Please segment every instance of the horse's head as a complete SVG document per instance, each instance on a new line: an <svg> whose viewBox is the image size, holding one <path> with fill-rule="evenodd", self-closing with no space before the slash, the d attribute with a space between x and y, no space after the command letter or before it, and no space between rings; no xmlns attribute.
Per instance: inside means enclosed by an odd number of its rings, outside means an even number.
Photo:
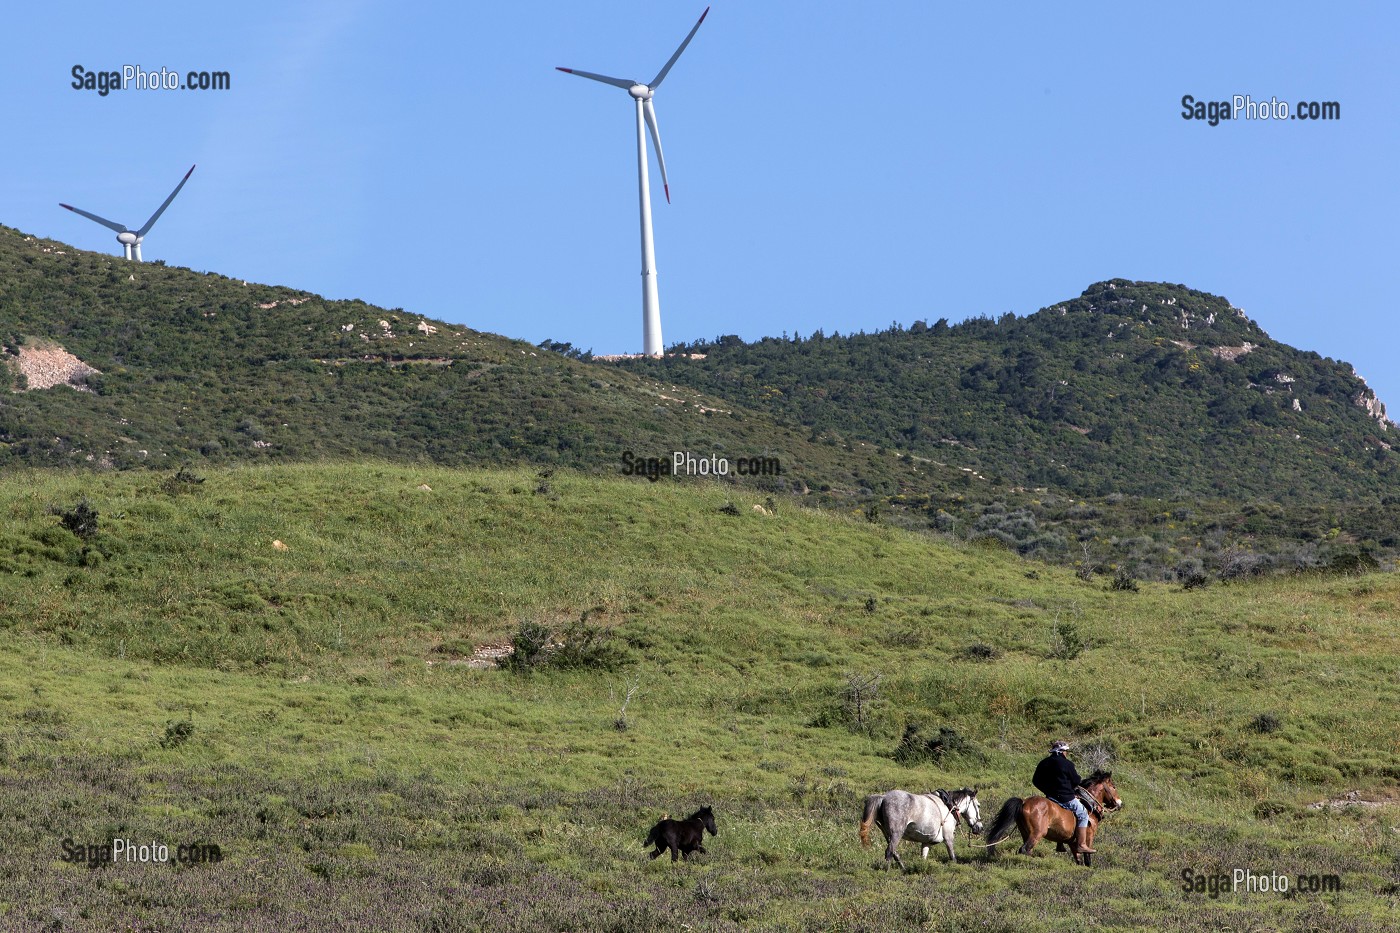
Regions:
<svg viewBox="0 0 1400 933"><path fill-rule="evenodd" d="M954 808L956 812L960 814L967 824L971 833L975 835L980 835L983 829L983 823L980 814L980 805L977 799L977 792L975 788L965 788L957 792L957 801Z"/></svg>
<svg viewBox="0 0 1400 933"><path fill-rule="evenodd" d="M704 830L708 831L712 836L717 836L717 829L712 807L707 805L699 809L695 815L700 819Z"/></svg>
<svg viewBox="0 0 1400 933"><path fill-rule="evenodd" d="M1096 770L1092 775L1082 780L1081 785L1107 809L1116 811L1123 807L1123 802L1112 780L1111 772L1100 770Z"/></svg>

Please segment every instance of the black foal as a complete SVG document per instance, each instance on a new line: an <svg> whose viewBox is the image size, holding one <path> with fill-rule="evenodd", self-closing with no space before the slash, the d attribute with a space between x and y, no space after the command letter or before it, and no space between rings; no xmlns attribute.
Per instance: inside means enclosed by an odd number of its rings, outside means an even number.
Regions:
<svg viewBox="0 0 1400 933"><path fill-rule="evenodd" d="M692 852L707 852L702 844L704 831L708 831L713 836L717 836L717 830L711 806L704 806L684 820L661 819L650 831L642 846L656 845L649 857L654 860L669 848L673 863L679 855L687 860Z"/></svg>

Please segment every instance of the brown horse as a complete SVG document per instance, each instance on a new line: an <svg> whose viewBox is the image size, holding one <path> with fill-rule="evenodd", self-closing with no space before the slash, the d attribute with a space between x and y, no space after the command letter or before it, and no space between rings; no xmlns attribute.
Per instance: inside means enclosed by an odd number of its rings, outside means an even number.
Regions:
<svg viewBox="0 0 1400 933"><path fill-rule="evenodd" d="M1004 803L990 827L987 846L993 846L1005 840L1010 834L1013 825L1019 828L1023 841L1020 852L1028 855L1042 838L1058 843L1057 851L1063 851L1067 843L1076 862L1089 866L1092 854L1080 852L1074 842L1076 825L1075 817L1070 810L1042 796L1034 796L1024 799L1012 797ZM1081 782L1080 788L1106 811L1117 811L1124 805L1112 780L1111 772L1097 771ZM1100 816L1091 806L1088 831L1088 845L1092 847Z"/></svg>

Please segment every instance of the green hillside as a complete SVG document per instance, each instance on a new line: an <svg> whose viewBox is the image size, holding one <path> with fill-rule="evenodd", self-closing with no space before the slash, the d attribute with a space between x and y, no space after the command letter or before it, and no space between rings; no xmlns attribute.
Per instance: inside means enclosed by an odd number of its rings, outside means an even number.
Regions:
<svg viewBox="0 0 1400 933"><path fill-rule="evenodd" d="M536 465L620 474L624 456L665 459L676 451L726 458L773 458L783 473L739 480L736 487L801 495L808 504L859 511L869 519L971 540L991 538L1023 554L1101 574L1184 581L1283 570L1385 566L1400 549L1400 506L1391 433L1368 392L1346 365L1276 343L1225 300L1174 286L1109 281L1030 317L915 326L876 334L704 344L705 360L595 362L404 312L149 263L138 267L0 227L0 378L16 391L0 392L0 467L63 466L104 471L360 457L453 465ZM64 360L98 370L51 373Z"/></svg>
<svg viewBox="0 0 1400 933"><path fill-rule="evenodd" d="M1372 933L1394 918L1400 784L1400 643L1396 577L1302 575L1193 590L1146 582L1134 593L975 545L956 546L836 513L786 507L757 512L764 495L719 484L642 482L530 470L458 470L428 465L322 463L166 472L7 471L0 481L0 813L0 928L82 930L788 930L1326 929ZM938 853L906 874L878 871L855 837L861 799L871 791L977 785L986 811L1021 793L1048 740L1073 740L1081 765L1108 763L1127 806L1101 830L1094 869L1077 867L1045 845L1030 857L971 848L960 828L957 866ZM93 870L63 861L63 840L99 843L115 837L148 843L215 842L224 861L185 867L121 864ZM713 802L721 832L693 864L646 861L640 843L654 820ZM1235 869L1339 877L1340 892L1212 896L1182 891L1182 872L1210 876ZM482 645L537 644L540 629L555 643L517 671L473 667ZM943 742L923 760L893 757L908 725Z"/></svg>
<svg viewBox="0 0 1400 933"><path fill-rule="evenodd" d="M1091 285L1082 295L1025 317L977 318L950 327L943 321L871 334L769 338L747 345L732 337L684 348L708 354L704 360L628 361L626 369L672 380L772 415L819 438L867 441L976 471L998 486L1044 487L1077 496L1225 497L1237 501L1259 498L1281 503L1344 502L1400 496L1400 455L1392 451L1398 435L1382 417L1383 407L1347 364L1279 343L1226 300L1184 286L1116 280Z"/></svg>
<svg viewBox="0 0 1400 933"><path fill-rule="evenodd" d="M916 488L924 481L916 468L870 452L857 455L814 443L764 416L673 384L573 360L525 343L408 313L150 263L139 266L0 227L0 384L19 385L20 353L61 348L101 372L77 379L79 386L0 394L0 470L21 465L105 468L171 468L182 463L274 462L353 456L457 464L532 463L618 473L623 453L663 458L680 449L704 457L778 457L785 476L759 484L772 491L816 485L854 492L869 483Z"/></svg>

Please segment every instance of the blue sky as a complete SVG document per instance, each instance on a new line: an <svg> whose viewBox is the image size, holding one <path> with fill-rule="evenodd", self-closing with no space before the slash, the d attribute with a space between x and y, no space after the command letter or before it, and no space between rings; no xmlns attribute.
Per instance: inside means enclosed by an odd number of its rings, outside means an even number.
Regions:
<svg viewBox="0 0 1400 933"><path fill-rule="evenodd" d="M665 339L883 329L889 322L1033 312L1111 276L1177 282L1229 297L1276 338L1353 364L1400 416L1394 269L1397 264L1400 11L1385 3L1240 5L1173 4L1154 11L1119 5L719 2L655 99L675 202L665 205L652 167ZM7 11L1 70L0 222L90 249L119 253L113 234L56 206L61 200L137 227L194 162L200 168L143 246L146 258L395 307L537 342L549 336L603 353L640 350L640 299L633 113L625 92L555 72L558 65L649 80L703 11L704 3L485 2L389 3L320 0L199 4L20 4ZM1181 96L1226 100L1234 96L1340 102L1340 121L1207 123L1182 119ZM231 91L87 93L70 87L74 67L230 71Z"/></svg>

